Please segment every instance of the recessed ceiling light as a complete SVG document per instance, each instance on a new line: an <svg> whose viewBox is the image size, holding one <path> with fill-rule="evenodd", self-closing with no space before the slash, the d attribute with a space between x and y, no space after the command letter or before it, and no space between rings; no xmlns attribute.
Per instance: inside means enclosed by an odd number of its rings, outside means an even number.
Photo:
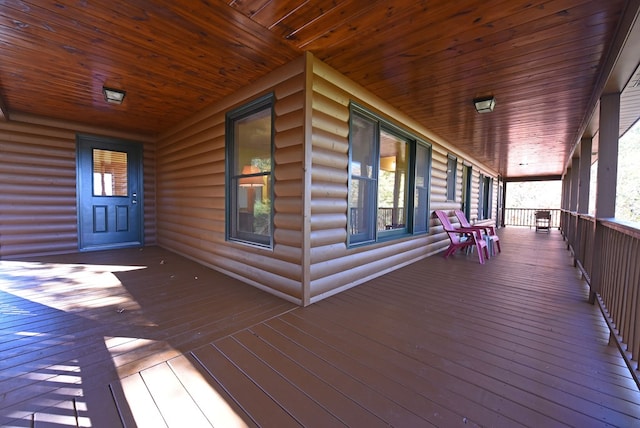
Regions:
<svg viewBox="0 0 640 428"><path fill-rule="evenodd" d="M126 94L126 92L121 90L105 87L102 88L104 96L105 101L109 103L116 104L122 104Z"/></svg>
<svg viewBox="0 0 640 428"><path fill-rule="evenodd" d="M483 97L475 98L473 102L478 113L485 113L492 112L494 109L496 100L492 95L487 97Z"/></svg>

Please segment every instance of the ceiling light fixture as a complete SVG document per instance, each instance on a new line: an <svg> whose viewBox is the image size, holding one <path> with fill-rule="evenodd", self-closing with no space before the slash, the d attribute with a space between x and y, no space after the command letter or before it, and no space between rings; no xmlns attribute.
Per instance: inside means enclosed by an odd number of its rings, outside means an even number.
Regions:
<svg viewBox="0 0 640 428"><path fill-rule="evenodd" d="M126 92L121 90L105 87L102 88L104 96L105 101L109 103L116 104L122 104L126 94Z"/></svg>
<svg viewBox="0 0 640 428"><path fill-rule="evenodd" d="M473 101L475 108L478 113L485 113L492 112L494 109L496 100L494 96L490 96L486 97L475 98Z"/></svg>

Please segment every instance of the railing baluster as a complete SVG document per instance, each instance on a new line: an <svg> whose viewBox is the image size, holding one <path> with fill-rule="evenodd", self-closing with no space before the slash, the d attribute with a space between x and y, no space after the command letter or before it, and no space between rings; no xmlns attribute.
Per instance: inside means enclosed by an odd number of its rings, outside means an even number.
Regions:
<svg viewBox="0 0 640 428"><path fill-rule="evenodd" d="M533 208L505 208L505 213L504 220L505 226L514 226L535 227L535 212L542 210L551 212L550 224L550 228L559 228L560 226L561 209Z"/></svg>
<svg viewBox="0 0 640 428"><path fill-rule="evenodd" d="M638 361L640 357L640 228L631 224L609 219L596 220L593 216L561 210L561 231L568 243L568 249L573 250L574 258L587 281L591 284L593 267L596 263L600 271L599 284L595 286L603 312L607 315L622 354L636 381L640 387L640 375ZM596 229L602 240L598 258L593 257Z"/></svg>

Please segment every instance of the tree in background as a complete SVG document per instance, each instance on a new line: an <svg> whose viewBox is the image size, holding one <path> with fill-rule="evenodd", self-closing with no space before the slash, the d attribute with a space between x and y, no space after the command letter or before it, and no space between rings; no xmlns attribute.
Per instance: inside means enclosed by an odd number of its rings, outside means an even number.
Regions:
<svg viewBox="0 0 640 428"><path fill-rule="evenodd" d="M619 140L618 153L618 162L617 185L615 215L615 219L640 223L640 120L626 132ZM589 215L595 215L595 203L597 176L597 161L592 164L591 173L589 211Z"/></svg>
<svg viewBox="0 0 640 428"><path fill-rule="evenodd" d="M617 186L615 216L618 219L640 223L640 120L627 132L623 136L619 141L618 154L618 167Z"/></svg>
<svg viewBox="0 0 640 428"><path fill-rule="evenodd" d="M640 120L628 132L623 135L619 142L618 152L618 173L615 215L616 219L633 222L640 223ZM562 186L560 181L535 181L533 182L511 182L507 183L506 202L506 208L514 208L559 209L561 205L561 198ZM595 215L595 200L597 176L597 161L592 165L591 172L589 215Z"/></svg>
<svg viewBox="0 0 640 428"><path fill-rule="evenodd" d="M524 208L547 209L559 209L561 206L561 197L562 185L559 179L554 181L540 181L518 182L511 182L507 183L506 198L506 208Z"/></svg>

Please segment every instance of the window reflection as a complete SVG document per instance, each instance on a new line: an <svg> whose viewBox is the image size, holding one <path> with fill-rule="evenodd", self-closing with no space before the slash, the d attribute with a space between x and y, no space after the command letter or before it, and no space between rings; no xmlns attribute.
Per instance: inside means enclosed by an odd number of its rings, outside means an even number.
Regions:
<svg viewBox="0 0 640 428"><path fill-rule="evenodd" d="M408 141L382 130L380 137L380 166L378 188L378 230L402 229L406 227L406 215L407 189L408 154L409 146Z"/></svg>

